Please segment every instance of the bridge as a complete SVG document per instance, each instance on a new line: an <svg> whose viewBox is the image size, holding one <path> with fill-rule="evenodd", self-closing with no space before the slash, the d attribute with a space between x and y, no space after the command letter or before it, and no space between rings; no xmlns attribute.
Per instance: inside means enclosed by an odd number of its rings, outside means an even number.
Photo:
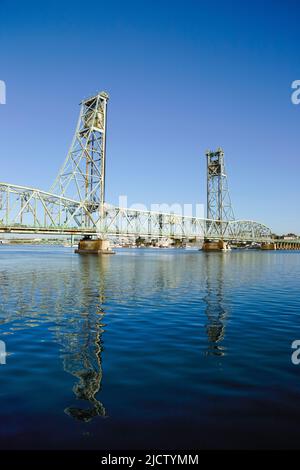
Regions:
<svg viewBox="0 0 300 470"><path fill-rule="evenodd" d="M79 252L110 252L108 240L112 237L170 238L184 240L202 240L204 249L224 249L231 243L257 243L266 249L277 249L270 227L255 221L235 219L228 189L223 150L211 151L206 152L207 164L207 218L191 217L170 213L137 210L115 206L105 202L105 172L106 150L107 108L109 97L107 93L101 92L82 101L77 125L70 149L54 183L49 191L6 183L0 183L0 233L70 235L79 235L84 237L79 244ZM282 240L276 242L280 248L300 249L300 240L286 242Z"/></svg>

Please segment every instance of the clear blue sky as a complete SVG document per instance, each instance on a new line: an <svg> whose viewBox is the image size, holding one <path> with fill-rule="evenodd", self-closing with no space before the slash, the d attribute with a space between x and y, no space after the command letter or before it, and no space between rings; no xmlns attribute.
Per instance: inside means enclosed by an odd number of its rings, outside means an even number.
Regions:
<svg viewBox="0 0 300 470"><path fill-rule="evenodd" d="M1 80L5 80L7 88L7 105L0 105L0 143L1 181L49 189L65 156L76 124L80 100L98 90L106 90L110 93L107 158L107 200L115 204L119 194L128 194L129 202L158 203L188 203L205 202L205 149L222 146L225 150L231 195L237 217L254 219L268 224L277 232L300 231L299 205L300 187L299 173L300 167L300 107L291 103L291 82L300 78L300 5L298 0L178 1L174 0L106 1L18 1L0 0Z"/></svg>

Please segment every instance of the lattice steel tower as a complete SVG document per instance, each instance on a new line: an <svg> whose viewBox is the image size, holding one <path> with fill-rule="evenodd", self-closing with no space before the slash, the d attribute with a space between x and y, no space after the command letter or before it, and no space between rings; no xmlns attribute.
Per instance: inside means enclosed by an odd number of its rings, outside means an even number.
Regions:
<svg viewBox="0 0 300 470"><path fill-rule="evenodd" d="M89 226L98 221L103 214L104 203L105 199L105 171L106 137L107 105L109 97L106 92L100 92L94 96L82 101L78 123L72 143L66 159L51 189L51 192L62 196L81 201L86 210L86 217L85 224Z"/></svg>
<svg viewBox="0 0 300 470"><path fill-rule="evenodd" d="M218 148L216 152L208 151L206 152L207 162L207 218L219 221L225 221L234 220L234 215L229 192L226 171L225 172L224 153L222 148Z"/></svg>

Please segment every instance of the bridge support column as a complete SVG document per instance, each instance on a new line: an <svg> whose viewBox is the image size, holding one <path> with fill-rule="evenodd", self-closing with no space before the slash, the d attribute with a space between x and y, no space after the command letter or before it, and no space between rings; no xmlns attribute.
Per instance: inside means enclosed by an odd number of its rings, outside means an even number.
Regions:
<svg viewBox="0 0 300 470"><path fill-rule="evenodd" d="M276 243L271 242L269 243L262 243L261 248L263 250L275 250L277 249L276 244Z"/></svg>
<svg viewBox="0 0 300 470"><path fill-rule="evenodd" d="M205 240L204 241L202 248L203 251L208 251L206 252L213 251L224 251L228 250L228 243L222 240L217 241Z"/></svg>
<svg viewBox="0 0 300 470"><path fill-rule="evenodd" d="M82 254L95 254L99 255L106 254L115 254L115 253L110 247L109 240L104 240L97 238L98 239L93 239L90 237L84 237L84 238L80 240L78 245L78 249L75 250L75 253Z"/></svg>

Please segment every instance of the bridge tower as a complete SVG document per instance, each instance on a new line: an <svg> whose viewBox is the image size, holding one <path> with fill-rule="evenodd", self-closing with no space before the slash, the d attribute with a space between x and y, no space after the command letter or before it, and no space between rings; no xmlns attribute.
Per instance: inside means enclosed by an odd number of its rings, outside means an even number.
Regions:
<svg viewBox="0 0 300 470"><path fill-rule="evenodd" d="M231 221L235 219L230 197L224 159L224 152L222 148L219 148L215 151L208 150L206 153L207 165L207 211L206 238L204 245L207 249L221 249L226 248L226 244L223 243L224 234L227 228L227 222ZM219 237L219 242L213 242L209 240L209 235L214 238Z"/></svg>
<svg viewBox="0 0 300 470"><path fill-rule="evenodd" d="M216 152L208 151L206 152L207 164L207 219L210 219L224 221L234 220L234 214L229 193L226 170L225 171L224 153L222 149L218 148Z"/></svg>
<svg viewBox="0 0 300 470"><path fill-rule="evenodd" d="M84 214L80 222L85 228L97 226L98 234L96 239L87 236L79 242L77 253L113 253L109 248L109 242L103 239L103 229L105 194L105 177L106 143L107 105L109 97L107 93L102 91L93 96L86 99L81 102L81 108L78 122L73 140L69 151L65 161L51 189L52 193L81 202Z"/></svg>
<svg viewBox="0 0 300 470"><path fill-rule="evenodd" d="M85 220L81 220L86 228L100 222L103 215L105 196L105 171L106 149L106 136L107 104L109 97L106 92L101 92L93 96L86 99L81 102L81 108L78 122L74 137L69 151L65 161L51 189L51 192L72 199L82 202L85 210Z"/></svg>

